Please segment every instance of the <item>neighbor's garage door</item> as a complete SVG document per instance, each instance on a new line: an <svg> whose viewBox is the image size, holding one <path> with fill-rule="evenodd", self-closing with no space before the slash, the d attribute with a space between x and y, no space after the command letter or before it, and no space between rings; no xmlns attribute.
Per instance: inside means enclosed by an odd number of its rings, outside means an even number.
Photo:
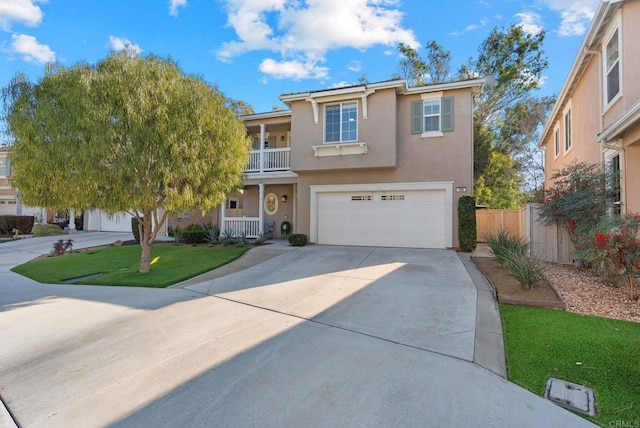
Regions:
<svg viewBox="0 0 640 428"><path fill-rule="evenodd" d="M318 243L332 245L380 246L424 248L445 248L445 228L450 228L445 219L445 190L422 190L382 192L342 192L318 193Z"/></svg>
<svg viewBox="0 0 640 428"><path fill-rule="evenodd" d="M107 232L131 232L131 215L127 213L119 213L113 216L110 216L103 212L100 212L100 231Z"/></svg>

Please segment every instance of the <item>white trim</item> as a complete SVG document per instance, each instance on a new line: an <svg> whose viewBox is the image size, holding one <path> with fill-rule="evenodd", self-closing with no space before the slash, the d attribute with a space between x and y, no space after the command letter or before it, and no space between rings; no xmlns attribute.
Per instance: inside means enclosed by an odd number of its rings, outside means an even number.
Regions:
<svg viewBox="0 0 640 428"><path fill-rule="evenodd" d="M615 121L602 131L596 138L596 142L600 143L604 141L610 141L618 139L628 128L640 120L640 100L638 100Z"/></svg>
<svg viewBox="0 0 640 428"><path fill-rule="evenodd" d="M420 138L427 138L440 137L444 136L444 133L441 131L432 131L430 132L425 132L420 135Z"/></svg>
<svg viewBox="0 0 640 428"><path fill-rule="evenodd" d="M554 156L554 160L558 158L560 155L562 147L560 131L560 126L557 122L555 128L554 126L554 131L552 135L554 151L553 150Z"/></svg>
<svg viewBox="0 0 640 428"><path fill-rule="evenodd" d="M601 84L603 89L603 113L606 113L612 105L616 103L623 95L623 46L621 20L621 14L619 9L616 13L602 39L602 66L603 70L602 75L602 80ZM616 31L618 35L618 54L619 86L618 93L610 100L612 101L607 100L608 94L607 79L608 79L607 54L606 50L608 42Z"/></svg>
<svg viewBox="0 0 640 428"><path fill-rule="evenodd" d="M314 157L337 156L364 154L369 154L368 146L366 142L357 142L353 143L327 143L320 145L312 146Z"/></svg>
<svg viewBox="0 0 640 428"><path fill-rule="evenodd" d="M449 248L453 247L453 190L454 181L443 181L441 182L424 182L402 183L382 183L360 184L320 185L310 185L310 242L316 243L318 234L318 194L332 192L351 192L374 191L400 191L423 190L445 190L445 198L445 246Z"/></svg>
<svg viewBox="0 0 640 428"><path fill-rule="evenodd" d="M440 100L443 96L443 91L437 91L439 92L421 93L420 96L423 101L426 100L436 99L440 98Z"/></svg>
<svg viewBox="0 0 640 428"><path fill-rule="evenodd" d="M570 152L574 145L574 128L573 124L574 120L571 100L569 100L563 111L562 118L563 140L563 156ZM567 123L566 118L569 113L570 127L567 131ZM567 147L567 135L571 136L570 137L570 145L571 146Z"/></svg>
<svg viewBox="0 0 640 428"><path fill-rule="evenodd" d="M351 99L347 100L334 103L329 103L324 105L323 110L323 143L331 145L345 143L351 143L358 142L359 126L359 104L357 99ZM342 140L342 136L343 132L342 124L343 106L345 104L350 105L355 104L356 116L356 132L355 139L351 140ZM340 140L336 141L326 141L327 133L326 127L327 123L327 114L326 109L329 107L333 107L335 106L340 106L339 122L340 124Z"/></svg>

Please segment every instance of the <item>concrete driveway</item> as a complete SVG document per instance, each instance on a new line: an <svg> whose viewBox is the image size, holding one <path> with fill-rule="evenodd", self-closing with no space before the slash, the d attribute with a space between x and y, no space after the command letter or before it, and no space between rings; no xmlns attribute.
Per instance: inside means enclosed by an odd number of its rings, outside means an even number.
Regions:
<svg viewBox="0 0 640 428"><path fill-rule="evenodd" d="M41 285L8 272L11 263L27 257L19 244L0 244L0 396L21 426L261 426L590 426L586 421L474 364L478 293L457 254L451 251L321 246L296 249L238 273L177 289L156 290L118 287Z"/></svg>

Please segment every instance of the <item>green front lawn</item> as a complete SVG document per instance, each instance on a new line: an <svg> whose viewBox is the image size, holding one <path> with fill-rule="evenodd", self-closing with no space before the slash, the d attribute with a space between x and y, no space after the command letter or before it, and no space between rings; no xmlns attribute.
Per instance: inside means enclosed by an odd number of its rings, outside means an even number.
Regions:
<svg viewBox="0 0 640 428"><path fill-rule="evenodd" d="M553 377L588 386L594 389L597 417L586 418L602 426L612 426L618 421L640 421L640 324L631 322L582 315L555 310L520 306L499 305L502 316L509 380L543 396L547 378Z"/></svg>
<svg viewBox="0 0 640 428"><path fill-rule="evenodd" d="M60 284L69 279L103 273L103 276L73 282L77 284L106 285L147 287L166 287L220 267L240 257L248 249L244 248L230 248L181 246L170 244L155 244L152 250L151 272L144 274L138 273L141 246L134 245L101 249L32 261L16 267L12 271L43 283Z"/></svg>

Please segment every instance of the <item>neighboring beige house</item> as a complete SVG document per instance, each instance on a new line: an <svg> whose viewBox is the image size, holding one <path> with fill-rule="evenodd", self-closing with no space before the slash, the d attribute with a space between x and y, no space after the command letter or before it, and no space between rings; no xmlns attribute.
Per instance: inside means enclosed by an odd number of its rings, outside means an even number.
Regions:
<svg viewBox="0 0 640 428"><path fill-rule="evenodd" d="M22 205L19 195L16 189L12 187L9 179L11 175L11 146L5 143L0 146L0 215L16 215L35 216L37 223L47 216L47 210L40 208L28 207Z"/></svg>
<svg viewBox="0 0 640 428"><path fill-rule="evenodd" d="M0 148L0 215L16 215L17 207L17 193L14 188L10 185L9 180L11 173L11 168L9 152L10 146L3 144Z"/></svg>
<svg viewBox="0 0 640 428"><path fill-rule="evenodd" d="M545 147L545 180L548 186L553 173L575 161L591 163L602 163L620 172L620 182L612 184L619 190L619 199L610 209L615 213L640 213L640 170L634 166L640 165L640 43L640 0L609 0L600 4L541 137L540 145Z"/></svg>
<svg viewBox="0 0 640 428"><path fill-rule="evenodd" d="M473 194L473 109L475 96L484 90L485 78L420 87L409 88L403 79L333 89L281 95L280 99L291 109L242 117L254 144L240 193L229 197L216 213L207 213L205 221L220 224L222 230L244 231L250 237L265 231L265 225L274 224L274 238L279 238L282 222L290 222L293 232L307 234L310 242L320 244L436 248L457 247L457 208L459 196ZM188 212L180 219L172 219L170 225L192 222Z"/></svg>

